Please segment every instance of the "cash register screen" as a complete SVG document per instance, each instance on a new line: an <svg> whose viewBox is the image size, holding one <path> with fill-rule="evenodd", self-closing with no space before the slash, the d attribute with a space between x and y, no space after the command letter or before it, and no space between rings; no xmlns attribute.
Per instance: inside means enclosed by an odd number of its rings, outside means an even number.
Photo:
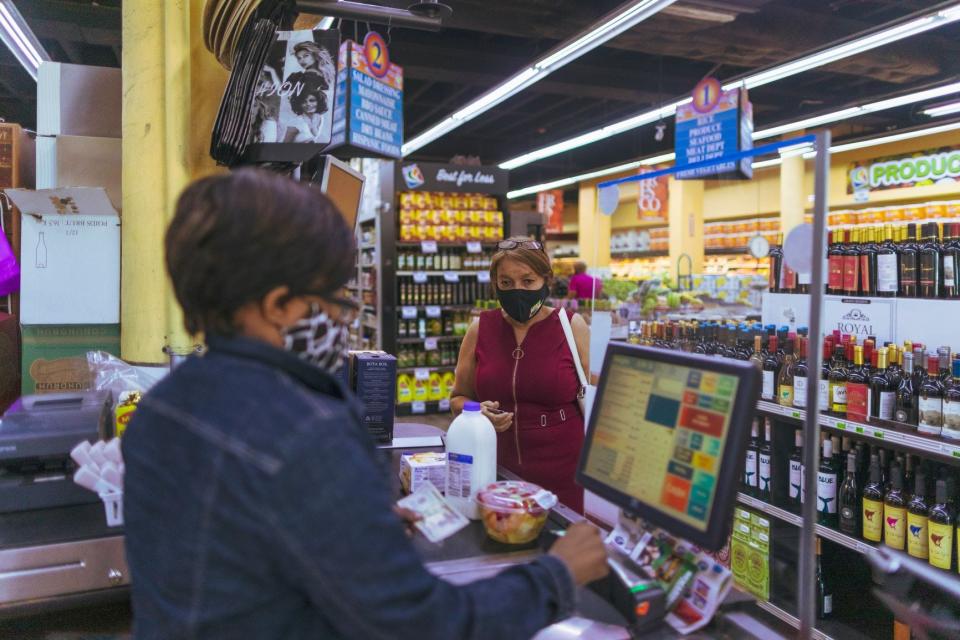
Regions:
<svg viewBox="0 0 960 640"><path fill-rule="evenodd" d="M757 394L757 372L751 364L626 345L615 345L608 349L577 477L582 485L652 523L707 548L713 547L730 525L737 474L741 471L745 445Z"/></svg>

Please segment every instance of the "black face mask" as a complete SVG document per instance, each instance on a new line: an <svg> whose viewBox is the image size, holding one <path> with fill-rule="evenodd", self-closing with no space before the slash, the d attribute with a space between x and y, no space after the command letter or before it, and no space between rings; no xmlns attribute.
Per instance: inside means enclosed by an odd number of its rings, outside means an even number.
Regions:
<svg viewBox="0 0 960 640"><path fill-rule="evenodd" d="M497 296L502 308L511 318L520 323L526 323L538 313L549 294L549 288L545 283L542 288L537 290L516 289L504 290L497 288Z"/></svg>

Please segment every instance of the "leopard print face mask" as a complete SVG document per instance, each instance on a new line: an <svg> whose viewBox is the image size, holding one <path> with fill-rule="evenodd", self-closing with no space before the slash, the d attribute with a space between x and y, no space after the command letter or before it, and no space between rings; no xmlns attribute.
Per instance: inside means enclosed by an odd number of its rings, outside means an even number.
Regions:
<svg viewBox="0 0 960 640"><path fill-rule="evenodd" d="M310 315L283 331L285 350L292 352L305 361L331 374L335 374L343 366L349 347L349 326L332 321L327 313L319 310L316 305L312 305Z"/></svg>

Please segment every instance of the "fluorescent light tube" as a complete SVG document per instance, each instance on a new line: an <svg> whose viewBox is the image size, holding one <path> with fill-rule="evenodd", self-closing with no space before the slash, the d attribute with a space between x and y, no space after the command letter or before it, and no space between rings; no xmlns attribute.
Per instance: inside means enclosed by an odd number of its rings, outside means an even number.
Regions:
<svg viewBox="0 0 960 640"><path fill-rule="evenodd" d="M725 90L741 87L753 88L840 60L889 43L952 23L960 19L960 3L933 14L917 18L904 23L786 63L723 85ZM657 120L660 116L653 116L659 111L654 110L639 114L631 118L521 155L500 163L500 168L511 169L598 141ZM674 116L676 105L689 102L688 98L672 104L673 110L662 117ZM819 121L820 116L807 126L815 126L832 120Z"/></svg>
<svg viewBox="0 0 960 640"><path fill-rule="evenodd" d="M37 77L37 70L41 62L50 58L29 27L19 12L10 0L0 0L0 37L13 54L35 81Z"/></svg>
<svg viewBox="0 0 960 640"><path fill-rule="evenodd" d="M402 145L402 154L406 156L448 133L468 121L492 108L553 72L596 48L677 1L675 0L633 0L624 10L561 44L529 67L515 74L455 112L451 118L447 118Z"/></svg>
<svg viewBox="0 0 960 640"><path fill-rule="evenodd" d="M960 112L960 101L936 106L924 110L923 114L932 117L936 117Z"/></svg>
<svg viewBox="0 0 960 640"><path fill-rule="evenodd" d="M852 150L886 144L914 138L937 134L960 129L960 121L947 124L894 134L881 137L832 146L830 149L831 153L840 153ZM815 151L804 155L804 157L814 157Z"/></svg>
<svg viewBox="0 0 960 640"><path fill-rule="evenodd" d="M736 14L731 12L706 9L696 7L676 6L672 6L665 9L663 13L669 15L707 22L722 23L728 23L736 20Z"/></svg>
<svg viewBox="0 0 960 640"><path fill-rule="evenodd" d="M314 30L329 30L333 25L335 21L334 17L330 16L327 16L322 18L318 24L314 28Z"/></svg>

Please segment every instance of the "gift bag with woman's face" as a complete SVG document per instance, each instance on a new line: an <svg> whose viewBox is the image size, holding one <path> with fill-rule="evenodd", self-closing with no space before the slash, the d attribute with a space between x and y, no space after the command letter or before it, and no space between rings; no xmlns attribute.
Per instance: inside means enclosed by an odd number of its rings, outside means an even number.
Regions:
<svg viewBox="0 0 960 640"><path fill-rule="evenodd" d="M290 143L329 144L331 138L334 100L337 70L336 57L339 46L339 31L280 31L261 72L253 105L254 120L251 135L251 143Z"/></svg>

